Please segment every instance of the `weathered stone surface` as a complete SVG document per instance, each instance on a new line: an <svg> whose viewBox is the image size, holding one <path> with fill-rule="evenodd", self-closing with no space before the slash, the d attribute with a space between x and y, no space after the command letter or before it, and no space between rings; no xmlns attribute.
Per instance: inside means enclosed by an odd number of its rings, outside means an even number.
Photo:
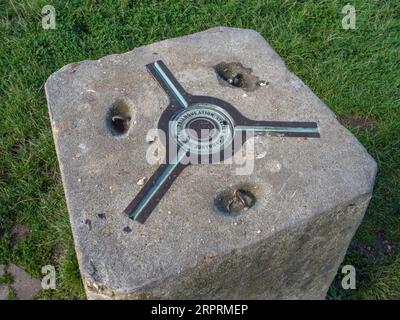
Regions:
<svg viewBox="0 0 400 320"><path fill-rule="evenodd" d="M0 284L0 301L2 300L6 300L8 297L8 286L3 284Z"/></svg>
<svg viewBox="0 0 400 320"><path fill-rule="evenodd" d="M8 296L8 286L4 284L0 283L0 300L5 300ZM3 277L5 274L5 267L4 265L0 265L0 277Z"/></svg>
<svg viewBox="0 0 400 320"><path fill-rule="evenodd" d="M13 280L12 287L15 291L16 299L21 300L29 300L33 299L36 294L42 289L40 280L32 277L19 267L13 264L8 266L8 272L12 276Z"/></svg>
<svg viewBox="0 0 400 320"><path fill-rule="evenodd" d="M88 296L93 299L184 298L199 298L320 299L324 297L369 202L376 172L376 164L352 134L338 123L335 116L285 64L264 39L256 31L228 28L214 28L204 32L151 44L120 55L111 55L95 61L84 61L67 65L51 76L45 84L52 127L81 271ZM237 165L191 165L181 174L144 225L129 220L122 212L142 186L137 181L150 177L157 167L146 162L146 131L156 127L161 113L168 103L168 98L146 70L145 65L161 58L187 91L193 94L213 96L228 101L247 117L262 120L318 121L321 139L260 137L255 140L256 159L253 173L248 176L235 175ZM257 200L254 206L235 218L216 214L212 201L218 193L228 187L243 184L251 185ZM246 68L252 68L254 76L270 83L253 91L227 86L218 79L213 67L222 62L239 62ZM114 136L107 124L107 116L113 104L121 99L131 107L134 124L124 136Z"/></svg>

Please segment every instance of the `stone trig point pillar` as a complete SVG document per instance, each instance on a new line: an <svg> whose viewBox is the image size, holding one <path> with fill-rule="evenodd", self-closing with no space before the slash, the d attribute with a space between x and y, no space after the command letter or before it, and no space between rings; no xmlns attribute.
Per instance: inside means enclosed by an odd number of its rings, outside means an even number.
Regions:
<svg viewBox="0 0 400 320"><path fill-rule="evenodd" d="M362 219L371 197L376 171L376 163L352 134L338 123L335 116L302 81L289 71L284 63L267 42L256 31L230 28L214 28L206 31L137 48L124 54L107 56L95 61L86 61L70 64L50 76L45 85L53 133L81 272L88 299L323 299L344 256L349 243ZM275 133L253 137L252 168L246 171L237 162L189 165L170 180L168 174L157 180L154 175L160 167L157 156L158 137L150 137L149 130L159 128L166 110L172 106L181 122L193 123L200 119L188 120L193 114L183 109L195 105L203 111L202 125L218 127L219 141L226 141L237 131L254 122ZM266 121L280 121L298 132L290 137L282 123L278 129ZM240 124L229 105L247 120ZM192 97L212 96L216 100L197 100ZM304 128L315 133L299 134ZM156 161L149 163L149 154L153 154ZM166 189L153 187L166 182ZM147 197L153 191L154 198Z"/></svg>

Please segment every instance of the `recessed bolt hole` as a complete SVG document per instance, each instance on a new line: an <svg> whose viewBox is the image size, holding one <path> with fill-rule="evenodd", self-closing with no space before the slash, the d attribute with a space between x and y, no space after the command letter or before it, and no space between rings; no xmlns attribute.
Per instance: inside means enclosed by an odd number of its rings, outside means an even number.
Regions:
<svg viewBox="0 0 400 320"><path fill-rule="evenodd" d="M112 106L109 112L108 119L108 125L111 130L111 133L115 136L123 135L127 133L131 126L132 114L131 109L128 103L124 100L118 99Z"/></svg>
<svg viewBox="0 0 400 320"><path fill-rule="evenodd" d="M241 186L231 187L220 192L214 200L214 205L218 212L228 216L236 216L243 213L255 205L256 201L256 198L254 194L250 189L253 188L249 185L245 185Z"/></svg>
<svg viewBox="0 0 400 320"><path fill-rule="evenodd" d="M231 84L238 87L243 87L244 83L243 84L243 79L244 79L242 74L238 73L238 74L232 76L232 78L229 78L228 81Z"/></svg>
<svg viewBox="0 0 400 320"><path fill-rule="evenodd" d="M221 84L241 88L247 91L253 91L259 87L259 78L252 74L252 69L244 67L241 63L235 62L226 63L222 62L213 67L216 73Z"/></svg>

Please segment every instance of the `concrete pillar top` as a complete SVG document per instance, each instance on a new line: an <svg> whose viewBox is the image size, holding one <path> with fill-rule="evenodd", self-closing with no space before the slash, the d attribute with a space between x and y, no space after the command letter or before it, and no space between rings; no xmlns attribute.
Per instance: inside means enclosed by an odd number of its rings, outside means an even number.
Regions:
<svg viewBox="0 0 400 320"><path fill-rule="evenodd" d="M122 54L113 54L97 59L68 64L50 76L45 86L54 138L80 267L87 292L95 297L129 298L164 297L262 297L265 287L254 294L237 292L230 295L225 292L226 285L210 289L201 283L218 282L218 277L225 277L229 272L222 264L232 255L249 252L259 244L279 236L284 244L286 231L335 212L337 219L342 219L339 208L346 207L371 194L376 172L376 163L351 133L338 122L334 114L297 76L290 72L284 62L260 34L252 30L218 27L203 32L150 44ZM162 60L185 90L193 95L216 97L229 103L248 119L276 121L316 121L321 138L262 136L254 138L254 167L249 174L237 174L243 164L228 164L190 165L178 176L144 224L130 219L123 211L158 167L157 163L149 164L145 157L153 144L146 140L149 129L156 129L160 116L169 103L169 98L147 70L145 65ZM233 215L218 211L218 199L237 189L250 193L255 199L254 205ZM222 63L230 66L242 66L249 83L245 88L230 84L217 75L216 66ZM330 241L337 241L355 231L333 227L333 231L328 231ZM116 110L130 119L126 127L115 127L112 117ZM248 273L251 255L228 265ZM297 264L280 258L281 248L269 254L269 258L278 264ZM240 274L233 278L232 288L240 287ZM183 274L182 289L172 283ZM317 247L308 250L310 256L326 249ZM205 271L195 279L188 280L197 269ZM254 251L254 259L263 252Z"/></svg>

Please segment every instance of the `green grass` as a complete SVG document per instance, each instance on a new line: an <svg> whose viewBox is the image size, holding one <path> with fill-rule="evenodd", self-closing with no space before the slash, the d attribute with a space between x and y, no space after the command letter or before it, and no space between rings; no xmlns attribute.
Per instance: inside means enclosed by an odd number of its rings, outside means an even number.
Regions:
<svg viewBox="0 0 400 320"><path fill-rule="evenodd" d="M159 40L188 34L219 25L255 29L267 39L289 66L339 117L361 118L372 123L375 129L349 127L378 163L379 170L373 199L356 237L362 248L368 245L378 249L377 234L381 234L392 247L391 255L363 254L363 250L352 245L343 264L352 264L357 267L359 278L356 290L346 291L339 287L341 275L336 279L329 292L330 299L400 299L400 35L400 3L396 0L391 1L355 0L349 2L356 7L357 21L355 30L342 30L341 25L341 8L349 1L282 1L272 0L190 1L186 0L164 1L90 1L0 1L0 235L0 264L15 263L39 278L41 267L47 264L55 264L58 272L57 289L41 293L44 298L65 299L85 298L78 269L49 121L43 85L49 75L64 65L74 61L98 58L111 53L119 53ZM57 30L44 30L41 26L41 7L51 3L57 11ZM11 246L11 228L16 222L27 225L30 231L26 238L15 246Z"/></svg>

